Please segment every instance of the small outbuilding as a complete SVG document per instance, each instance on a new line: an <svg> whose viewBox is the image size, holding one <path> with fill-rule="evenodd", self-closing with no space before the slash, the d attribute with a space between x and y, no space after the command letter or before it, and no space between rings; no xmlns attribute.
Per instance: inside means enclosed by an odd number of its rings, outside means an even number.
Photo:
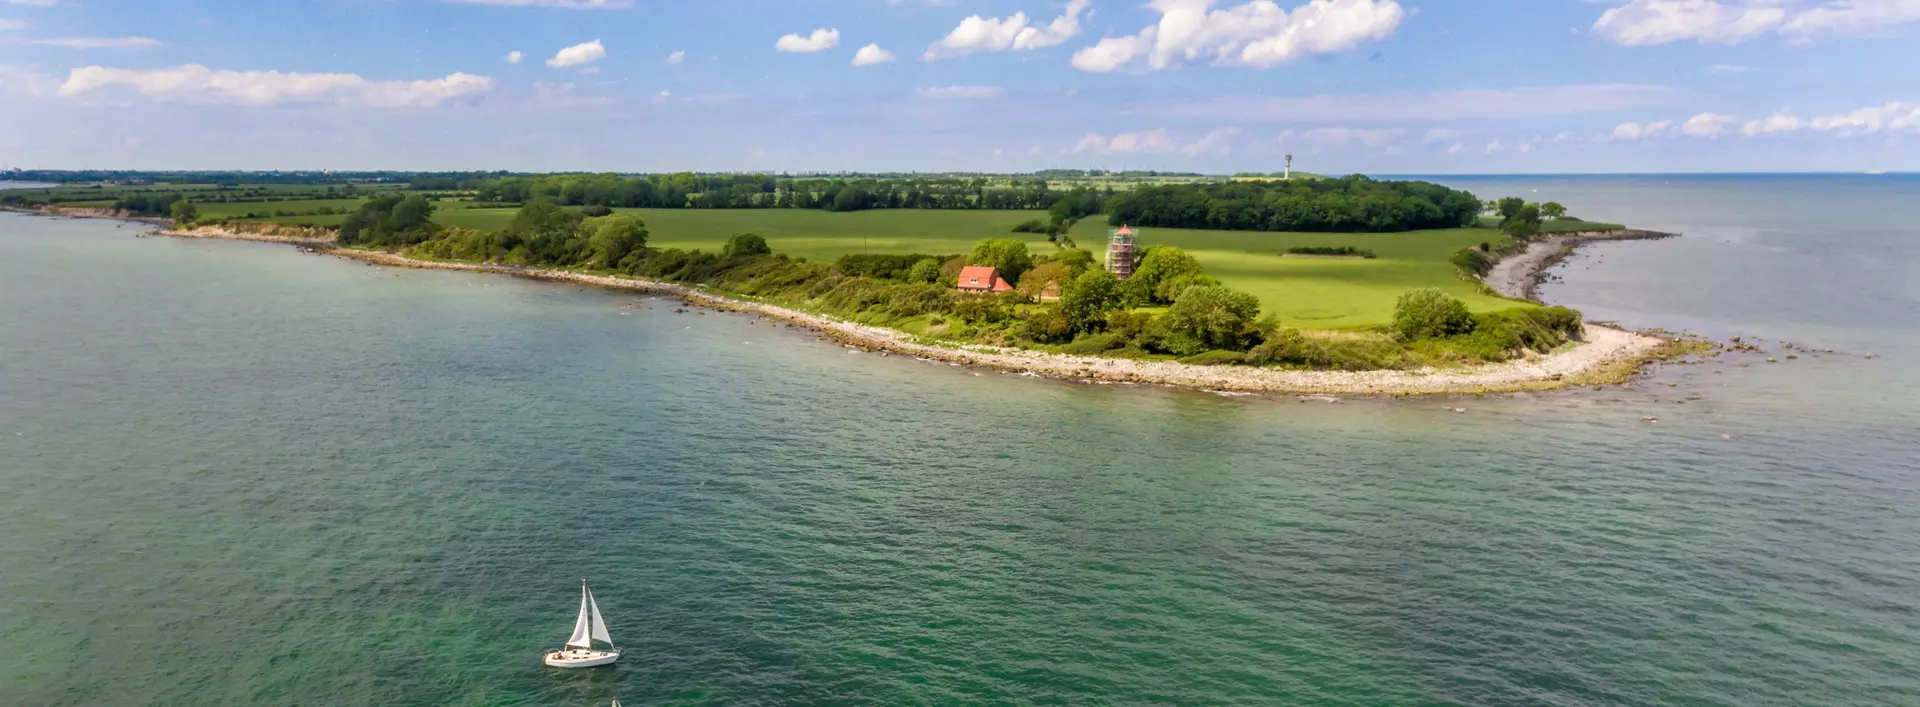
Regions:
<svg viewBox="0 0 1920 707"><path fill-rule="evenodd" d="M996 268L985 266L965 266L957 277L957 289L962 292L987 294L1011 291L1013 287L1000 277Z"/></svg>
<svg viewBox="0 0 1920 707"><path fill-rule="evenodd" d="M1042 301L1057 301L1061 298L1062 292L1062 287L1060 282L1056 281L1049 281L1043 286L1038 295L1038 299Z"/></svg>

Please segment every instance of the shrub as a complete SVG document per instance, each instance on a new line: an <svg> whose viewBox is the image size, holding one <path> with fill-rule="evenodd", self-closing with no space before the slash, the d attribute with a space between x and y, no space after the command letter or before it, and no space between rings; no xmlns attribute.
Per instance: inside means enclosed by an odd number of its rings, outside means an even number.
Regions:
<svg viewBox="0 0 1920 707"><path fill-rule="evenodd" d="M1310 246L1306 247L1297 247L1288 249L1288 254L1305 255L1361 257L1367 259L1373 259L1377 257L1376 253L1369 249L1362 249L1352 246Z"/></svg>
<svg viewBox="0 0 1920 707"><path fill-rule="evenodd" d="M1047 222L1037 219L1031 219L1014 227L1012 231L1018 233L1052 233Z"/></svg>
<svg viewBox="0 0 1920 707"><path fill-rule="evenodd" d="M1113 274L1103 270L1088 270L1063 285L1061 308L1073 331L1093 331L1104 325L1109 312L1120 307L1122 303L1121 283Z"/></svg>
<svg viewBox="0 0 1920 707"><path fill-rule="evenodd" d="M581 208L582 215L588 217L601 217L610 215L613 213L612 209L604 205L588 205Z"/></svg>
<svg viewBox="0 0 1920 707"><path fill-rule="evenodd" d="M1032 308L1020 314L1021 328L1021 336L1032 341L1046 343L1066 341L1072 337L1073 331L1066 316L1061 312L1061 308L1056 306Z"/></svg>
<svg viewBox="0 0 1920 707"><path fill-rule="evenodd" d="M1118 334L1111 333L1090 333L1081 335L1062 348L1063 352L1072 355L1092 355L1102 353L1119 347L1125 343Z"/></svg>
<svg viewBox="0 0 1920 707"><path fill-rule="evenodd" d="M1170 349L1177 353L1194 353L1211 348L1244 350L1250 342L1250 325L1259 314L1259 302L1256 296L1224 287L1196 285L1181 292L1163 319L1169 336Z"/></svg>
<svg viewBox="0 0 1920 707"><path fill-rule="evenodd" d="M761 236L751 233L741 233L733 236L729 239L721 254L726 257L771 254L772 250Z"/></svg>
<svg viewBox="0 0 1920 707"><path fill-rule="evenodd" d="M923 258L915 263L905 274L904 280L910 283L923 283L930 284L938 282L940 275L940 260L933 258Z"/></svg>
<svg viewBox="0 0 1920 707"><path fill-rule="evenodd" d="M939 262L935 256L920 254L848 254L835 261L835 266L844 274L849 275L891 280L908 280L907 272L920 261L928 259L935 259L934 266L935 278L924 281L931 282L937 280Z"/></svg>
<svg viewBox="0 0 1920 707"><path fill-rule="evenodd" d="M1470 332L1475 321L1462 301L1448 296L1436 288L1422 288L1410 291L1400 297L1396 305L1392 329L1407 341L1454 336Z"/></svg>
<svg viewBox="0 0 1920 707"><path fill-rule="evenodd" d="M1489 244L1482 243L1483 250L1465 249L1459 251L1450 257L1450 262L1463 272L1482 278L1490 272L1496 261L1484 247Z"/></svg>

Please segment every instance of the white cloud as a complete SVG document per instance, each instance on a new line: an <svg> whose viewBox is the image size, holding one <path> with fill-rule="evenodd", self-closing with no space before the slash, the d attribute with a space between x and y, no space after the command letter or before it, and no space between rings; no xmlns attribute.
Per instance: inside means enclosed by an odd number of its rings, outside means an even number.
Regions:
<svg viewBox="0 0 1920 707"><path fill-rule="evenodd" d="M540 7L570 9L629 9L633 7L633 0L440 0L443 2L469 4L529 7Z"/></svg>
<svg viewBox="0 0 1920 707"><path fill-rule="evenodd" d="M0 0L0 4L23 6L53 6L58 4L59 0Z"/></svg>
<svg viewBox="0 0 1920 707"><path fill-rule="evenodd" d="M1692 137L1717 138L1732 127L1737 120L1731 116L1709 113L1700 113L1685 121L1680 127L1681 133Z"/></svg>
<svg viewBox="0 0 1920 707"><path fill-rule="evenodd" d="M1165 128L1151 131L1122 133L1109 138L1098 134L1089 134L1082 138L1072 151L1077 154L1089 152L1103 154L1151 152L1171 152L1178 147Z"/></svg>
<svg viewBox="0 0 1920 707"><path fill-rule="evenodd" d="M1617 125L1612 132L1612 138L1616 140L1630 141L1660 136L1666 132L1671 126L1671 121L1662 121L1644 123L1628 122Z"/></svg>
<svg viewBox="0 0 1920 707"><path fill-rule="evenodd" d="M1461 143L1453 143L1447 149L1447 155L1457 155L1462 153L1466 150L1466 146Z"/></svg>
<svg viewBox="0 0 1920 707"><path fill-rule="evenodd" d="M1005 18L984 18L979 15L969 16L947 35L927 49L922 58L926 61L961 57L975 52L988 51L1030 50L1059 45L1080 33L1080 17L1090 4L1090 0L1070 0L1061 16L1044 26L1033 24L1023 11Z"/></svg>
<svg viewBox="0 0 1920 707"><path fill-rule="evenodd" d="M1786 23L1780 30L1784 33L1803 35L1824 32L1847 34L1868 34L1891 26L1920 21L1920 0L1834 0L1803 12Z"/></svg>
<svg viewBox="0 0 1920 707"><path fill-rule="evenodd" d="M1554 143L1576 142L1580 140L1579 136L1576 132L1570 131L1564 131L1555 135L1550 141Z"/></svg>
<svg viewBox="0 0 1920 707"><path fill-rule="evenodd" d="M24 20L10 19L0 19L0 31L16 31L28 29L32 26L30 22Z"/></svg>
<svg viewBox="0 0 1920 707"><path fill-rule="evenodd" d="M76 37L72 38L5 39L4 43L84 49L98 48L113 49L146 49L164 46L165 42L145 37Z"/></svg>
<svg viewBox="0 0 1920 707"><path fill-rule="evenodd" d="M837 46L840 41L840 34L837 29L820 28L813 31L810 35L803 37L797 34L790 34L780 37L776 42L775 47L778 51L796 53L810 53L822 51Z"/></svg>
<svg viewBox="0 0 1920 707"><path fill-rule="evenodd" d="M1489 154L1511 152L1524 154L1532 152L1533 146L1532 142L1526 139L1519 139L1510 142L1494 139L1485 146L1484 151Z"/></svg>
<svg viewBox="0 0 1920 707"><path fill-rule="evenodd" d="M554 56L545 62L549 68L560 68L586 64L606 58L608 55L600 39L590 41L561 49Z"/></svg>
<svg viewBox="0 0 1920 707"><path fill-rule="evenodd" d="M611 105L616 102L612 97L583 95L573 82L555 83L538 82L532 85L536 102L543 106L557 108L568 108Z"/></svg>
<svg viewBox="0 0 1920 707"><path fill-rule="evenodd" d="M1439 128L1433 128L1426 133L1422 141L1425 143L1432 143L1453 141L1468 135L1469 131L1455 129Z"/></svg>
<svg viewBox="0 0 1920 707"><path fill-rule="evenodd" d="M1407 14L1395 0L1313 0L1288 12L1271 0L1256 0L1224 9L1212 9L1215 0L1151 0L1149 7L1163 14L1159 22L1134 35L1107 39L1074 53L1072 64L1083 71L1102 74L1142 61L1151 69L1162 69L1179 64L1204 61L1214 64L1266 68L1311 55L1348 51L1365 42L1382 40L1392 35Z"/></svg>
<svg viewBox="0 0 1920 707"><path fill-rule="evenodd" d="M510 64L520 64L524 59L524 55L522 51L514 50L508 53L505 57L505 61Z"/></svg>
<svg viewBox="0 0 1920 707"><path fill-rule="evenodd" d="M1004 95L1005 89L998 86L947 86L922 88L917 90L918 95L924 98L935 99L991 99L998 98Z"/></svg>
<svg viewBox="0 0 1920 707"><path fill-rule="evenodd" d="M17 67L0 65L0 95L16 93L34 97L44 97L54 95L60 84L60 80L53 76Z"/></svg>
<svg viewBox="0 0 1920 707"><path fill-rule="evenodd" d="M1598 84L1509 89L1481 89L1415 93L1331 95L1277 98L1237 96L1149 105L1128 112L1238 120L1333 121L1449 121L1556 116L1637 108L1665 100L1673 93L1669 87L1653 85Z"/></svg>
<svg viewBox="0 0 1920 707"><path fill-rule="evenodd" d="M893 62L898 58L891 52L884 49L875 44L869 44L858 50L852 62L855 67L869 66Z"/></svg>
<svg viewBox="0 0 1920 707"><path fill-rule="evenodd" d="M1220 128L1212 131L1198 140L1181 148L1182 153L1191 156L1206 154L1230 154L1232 139L1240 134L1241 130L1237 128Z"/></svg>
<svg viewBox="0 0 1920 707"><path fill-rule="evenodd" d="M1708 67L1708 71L1719 73L1740 73L1758 71L1757 67L1729 64L1715 64Z"/></svg>
<svg viewBox="0 0 1920 707"><path fill-rule="evenodd" d="M1920 132L1920 103L1904 102L1891 102L1881 106L1864 108L1848 113L1833 115L1814 119L1807 124L1813 130L1831 132L1844 136L1890 132Z"/></svg>
<svg viewBox="0 0 1920 707"><path fill-rule="evenodd" d="M1623 46L1649 46L1690 39L1708 43L1736 43L1779 27L1785 19L1786 9L1769 4L1743 3L1739 0L1730 5L1716 0L1630 0L1627 4L1605 11L1592 27L1593 34Z"/></svg>
<svg viewBox="0 0 1920 707"><path fill-rule="evenodd" d="M1797 131L1803 127L1803 122L1798 118L1784 111L1767 118L1753 120L1746 123L1741 129L1741 133L1749 137L1766 134L1780 133Z"/></svg>
<svg viewBox="0 0 1920 707"><path fill-rule="evenodd" d="M1367 147L1379 147L1399 139L1405 132L1400 129L1357 129L1345 127L1323 127L1305 131L1285 131L1279 136L1282 143L1292 142L1303 143L1320 147L1343 147L1355 144L1363 145Z"/></svg>
<svg viewBox="0 0 1920 707"><path fill-rule="evenodd" d="M1623 5L1605 11L1591 28L1595 35L1624 46L1647 46L1687 40L1727 44L1738 43L1770 32L1804 38L1817 33L1870 34L1903 24L1920 22L1920 0L1630 0Z"/></svg>
<svg viewBox="0 0 1920 707"><path fill-rule="evenodd" d="M159 69L121 69L93 66L74 69L57 90L58 97L75 98L120 86L143 96L165 102L252 105L296 104L301 103L397 108L433 106L489 92L494 85L489 77L457 73L438 79L411 81L371 81L355 74L320 74L271 71L239 71L213 70L201 65L188 65Z"/></svg>
<svg viewBox="0 0 1920 707"><path fill-rule="evenodd" d="M663 59L663 63L667 65L679 65L683 63L685 58L685 51L674 51L668 55Z"/></svg>

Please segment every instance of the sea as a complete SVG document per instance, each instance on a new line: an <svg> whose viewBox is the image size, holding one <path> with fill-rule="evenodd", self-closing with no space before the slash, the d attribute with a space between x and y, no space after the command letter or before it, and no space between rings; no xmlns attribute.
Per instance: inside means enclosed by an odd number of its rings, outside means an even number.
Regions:
<svg viewBox="0 0 1920 707"><path fill-rule="evenodd" d="M748 316L689 311L647 296L472 273L384 269L268 244L141 237L140 225L0 214L0 705L779 705L1920 705L1920 192L1915 175L1435 177L1478 194L1558 201L1578 216L1682 233L1678 239L1593 244L1559 267L1540 295L1604 321L1754 342L1765 350L1658 368L1625 387L1525 395L1394 400L1245 395L1053 381L860 352ZM568 672L539 662L570 633L585 578L624 657L613 667Z"/></svg>

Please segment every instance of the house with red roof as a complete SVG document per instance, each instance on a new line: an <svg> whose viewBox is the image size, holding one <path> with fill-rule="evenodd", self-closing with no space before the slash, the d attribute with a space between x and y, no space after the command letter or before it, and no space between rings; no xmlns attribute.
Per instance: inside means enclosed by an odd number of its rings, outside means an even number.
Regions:
<svg viewBox="0 0 1920 707"><path fill-rule="evenodd" d="M962 292L983 294L1007 292L1013 289L998 273L996 268L985 266L965 266L959 274L957 281L957 289Z"/></svg>

